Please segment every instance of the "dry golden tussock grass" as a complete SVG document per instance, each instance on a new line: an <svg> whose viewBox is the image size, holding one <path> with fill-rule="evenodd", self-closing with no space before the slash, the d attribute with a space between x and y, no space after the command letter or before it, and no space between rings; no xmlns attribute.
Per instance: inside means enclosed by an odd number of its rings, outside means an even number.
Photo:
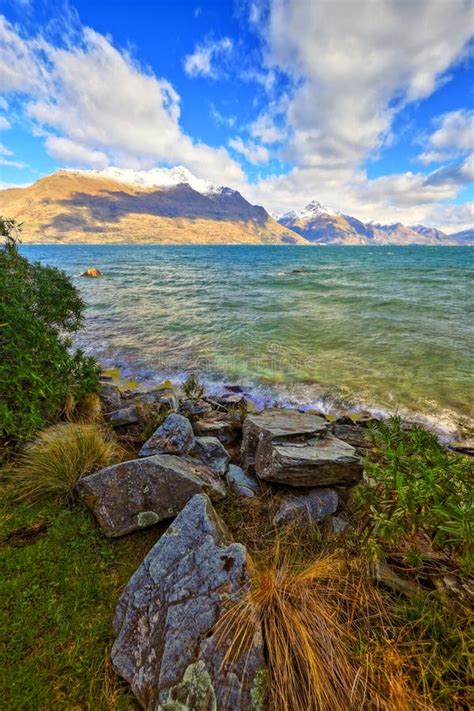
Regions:
<svg viewBox="0 0 474 711"><path fill-rule="evenodd" d="M80 478L98 469L120 461L125 457L125 451L112 434L95 424L73 423L60 423L41 432L33 442L27 445L10 471L10 476L19 498L33 502L44 500L53 500L59 502L69 502L74 499L74 489Z"/></svg>

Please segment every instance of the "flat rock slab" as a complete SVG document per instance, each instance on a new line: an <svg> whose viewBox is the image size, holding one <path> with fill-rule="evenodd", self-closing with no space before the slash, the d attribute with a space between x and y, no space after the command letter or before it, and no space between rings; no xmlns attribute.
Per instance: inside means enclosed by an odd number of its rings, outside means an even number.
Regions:
<svg viewBox="0 0 474 711"><path fill-rule="evenodd" d="M332 435L328 434L323 438L312 438L305 442L297 443L293 442L283 443L263 439L258 447L255 468L259 478L269 481L296 487L310 487L332 485L348 486L356 484L361 478L363 470L361 460L352 446L338 439Z"/></svg>
<svg viewBox="0 0 474 711"><path fill-rule="evenodd" d="M339 500L337 492L333 489L329 488L312 488L307 493L300 496L291 496L283 500L273 520L274 524L282 524L297 523L302 525L309 524L316 524L321 522L329 515L335 513L338 507Z"/></svg>
<svg viewBox="0 0 474 711"><path fill-rule="evenodd" d="M130 425L138 423L140 419L140 414L135 404L130 404L106 415L106 419L112 427L118 427Z"/></svg>
<svg viewBox="0 0 474 711"><path fill-rule="evenodd" d="M266 409L260 413L252 413L247 416L244 423L241 450L242 467L249 472L254 469L257 449L261 441L304 441L310 438L322 436L328 430L328 422L321 417L310 413L303 413L296 410L277 409Z"/></svg>
<svg viewBox="0 0 474 711"><path fill-rule="evenodd" d="M372 448L373 444L366 428L360 425L354 424L341 424L335 423L331 425L330 429L333 434L340 439L346 442L352 446L361 449L367 449Z"/></svg>
<svg viewBox="0 0 474 711"><path fill-rule="evenodd" d="M176 414L170 414L164 421L155 431L151 437L147 440L138 453L139 457L146 457L158 454L187 454L194 447L195 443L194 433L190 422L186 417Z"/></svg>
<svg viewBox="0 0 474 711"><path fill-rule="evenodd" d="M117 636L111 654L113 664L118 673L129 682L132 690L144 709L153 711L251 711L259 673L264 667L262 638L258 624L252 638L223 664L224 655L231 642L225 623L220 638L216 638L216 628L230 601L237 601L249 583L247 554L243 545L234 542L206 496L194 496L166 532L150 551L127 585L118 602L114 622L114 629Z"/></svg>
<svg viewBox="0 0 474 711"><path fill-rule="evenodd" d="M77 488L82 499L93 512L102 530L107 537L117 537L149 526L176 516L195 494L206 493L215 499L224 498L226 489L219 477L200 462L187 457L180 457L172 455L156 455L151 457L133 460L108 467L81 479Z"/></svg>
<svg viewBox="0 0 474 711"><path fill-rule="evenodd" d="M227 413L211 411L205 414L194 422L193 426L196 436L212 436L217 438L224 444L230 444L236 440L239 429L235 419Z"/></svg>

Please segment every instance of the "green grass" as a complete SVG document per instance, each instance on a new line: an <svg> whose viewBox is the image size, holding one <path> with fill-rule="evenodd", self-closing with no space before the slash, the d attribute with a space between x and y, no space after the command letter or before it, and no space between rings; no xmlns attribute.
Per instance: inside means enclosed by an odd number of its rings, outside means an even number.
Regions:
<svg viewBox="0 0 474 711"><path fill-rule="evenodd" d="M119 593L161 532L160 528L114 541L107 541L98 530L89 513L79 506L69 509L56 504L38 504L32 507L18 503L4 484L0 487L0 678L1 708L13 710L64 709L92 709L99 711L111 709L138 709L126 686L115 675L109 664L109 650L113 640L112 621ZM45 521L51 522L47 533L34 538L26 545L15 547L15 540L5 541L7 535L22 527L30 527Z"/></svg>

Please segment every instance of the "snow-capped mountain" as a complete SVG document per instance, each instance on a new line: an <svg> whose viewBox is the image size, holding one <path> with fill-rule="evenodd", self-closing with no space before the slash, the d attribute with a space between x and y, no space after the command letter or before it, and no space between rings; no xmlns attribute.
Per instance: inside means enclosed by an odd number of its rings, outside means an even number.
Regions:
<svg viewBox="0 0 474 711"><path fill-rule="evenodd" d="M261 207L250 203L237 191L223 186L219 187L198 178L181 166L175 168L144 171L109 168L102 171L92 170L60 170L27 187L0 190L0 214L16 219L24 224L22 236L25 242L93 242L97 243L118 242L236 244L240 243L271 244L308 244L305 239L293 231L279 224Z"/></svg>
<svg viewBox="0 0 474 711"><path fill-rule="evenodd" d="M183 166L177 166L170 168L155 168L148 170L137 170L112 167L108 167L102 170L87 170L65 169L65 171L85 176L110 179L130 185L145 188L168 188L184 184L189 186L194 190L202 194L209 194L231 189L217 186L208 181L196 177L193 173Z"/></svg>
<svg viewBox="0 0 474 711"><path fill-rule="evenodd" d="M278 218L279 224L284 224L298 220L308 220L319 216L323 214L330 215L340 215L341 213L335 209L324 206L320 202L313 200L298 212L293 210L283 214Z"/></svg>
<svg viewBox="0 0 474 711"><path fill-rule="evenodd" d="M287 212L277 220L283 225L297 232L311 243L318 244L398 244L402 245L419 244L433 245L467 243L453 235L448 235L437 229L418 225L409 227L401 223L383 224L372 222L365 223L352 216L340 212L332 208L325 207L314 199L303 210Z"/></svg>

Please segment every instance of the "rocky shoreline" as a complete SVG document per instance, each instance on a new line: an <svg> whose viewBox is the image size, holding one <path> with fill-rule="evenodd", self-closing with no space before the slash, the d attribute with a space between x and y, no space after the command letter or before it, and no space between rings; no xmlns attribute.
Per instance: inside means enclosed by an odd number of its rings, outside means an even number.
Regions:
<svg viewBox="0 0 474 711"><path fill-rule="evenodd" d="M269 496L276 502L272 523L275 530L296 525L303 536L319 525L332 535L342 535L351 526L343 510L351 489L363 479L363 456L373 447L367 427L376 420L370 416L330 418L319 412L272 407L256 413L238 385L231 385L221 396L208 396L194 379L180 390L167 383L147 387L123 388L110 377L103 376L100 395L105 419L133 451L129 460L95 472L79 481L78 494L94 515L104 535L113 539L163 522L171 524L140 565L121 594L113 623L116 636L111 660L117 673L128 681L136 697L144 709L259 709L259 684L265 669L264 642L259 624L238 654L226 654L233 642L224 622L229 605L239 604L249 587L250 554L242 543L234 540L214 507L229 497L253 499ZM379 577L388 576L390 585L398 585L393 571L379 571Z"/></svg>

